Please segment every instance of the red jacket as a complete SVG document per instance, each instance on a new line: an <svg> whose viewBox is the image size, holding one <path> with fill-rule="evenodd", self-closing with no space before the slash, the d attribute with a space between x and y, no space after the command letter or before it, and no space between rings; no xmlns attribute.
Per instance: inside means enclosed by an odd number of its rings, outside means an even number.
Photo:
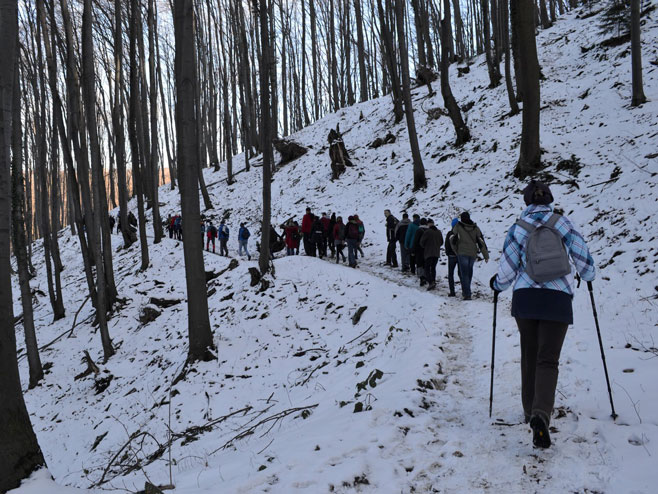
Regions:
<svg viewBox="0 0 658 494"><path fill-rule="evenodd" d="M303 216L303 219L301 229L302 233L310 233L312 228L312 222L313 224L312 216L309 212Z"/></svg>
<svg viewBox="0 0 658 494"><path fill-rule="evenodd" d="M323 227L325 234L329 233L330 221L331 220L327 217L322 217L320 220L323 226Z"/></svg>
<svg viewBox="0 0 658 494"><path fill-rule="evenodd" d="M290 248L295 249L299 247L299 239L294 239L295 235L298 231L298 227L294 226L289 226L285 228L285 242L287 247Z"/></svg>
<svg viewBox="0 0 658 494"><path fill-rule="evenodd" d="M334 225L333 234L334 240L344 240L344 237L343 239L339 238L341 237L340 232L343 227L344 229L344 223L337 223Z"/></svg>

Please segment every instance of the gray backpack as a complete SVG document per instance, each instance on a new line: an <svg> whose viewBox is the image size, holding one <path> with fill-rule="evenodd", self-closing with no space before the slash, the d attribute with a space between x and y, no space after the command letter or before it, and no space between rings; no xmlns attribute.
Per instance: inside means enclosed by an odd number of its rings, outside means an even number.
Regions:
<svg viewBox="0 0 658 494"><path fill-rule="evenodd" d="M523 220L519 220L515 223L530 233L526 245L526 266L525 271L532 280L538 283L545 283L568 275L571 271L571 267L569 257L561 236L555 226L561 215L557 214L553 214L548 221L537 227Z"/></svg>

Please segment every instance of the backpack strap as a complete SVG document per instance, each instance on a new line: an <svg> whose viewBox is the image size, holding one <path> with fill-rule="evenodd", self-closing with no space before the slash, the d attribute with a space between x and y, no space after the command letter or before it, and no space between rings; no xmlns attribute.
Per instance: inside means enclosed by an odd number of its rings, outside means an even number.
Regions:
<svg viewBox="0 0 658 494"><path fill-rule="evenodd" d="M515 224L521 227L525 230L530 234L536 229L536 227L528 222L524 220L519 219Z"/></svg>
<svg viewBox="0 0 658 494"><path fill-rule="evenodd" d="M561 217L560 215L553 213L549 220L544 223L544 226L546 226L550 228L555 228L555 226Z"/></svg>

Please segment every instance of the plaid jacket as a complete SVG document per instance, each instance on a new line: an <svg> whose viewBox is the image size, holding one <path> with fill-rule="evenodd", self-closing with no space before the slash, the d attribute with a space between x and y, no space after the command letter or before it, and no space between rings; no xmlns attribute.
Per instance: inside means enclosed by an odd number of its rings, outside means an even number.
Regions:
<svg viewBox="0 0 658 494"><path fill-rule="evenodd" d="M502 291L514 284L514 290L529 288L541 288L561 291L573 296L573 274L545 283L535 283L525 272L526 257L525 248L529 234L526 230L515 223L508 232L494 285L497 290ZM555 225L562 238L571 259L575 265L576 270L584 281L592 281L595 277L595 271L594 262L585 241L566 217L562 216ZM552 214L552 207L545 205L531 205L522 213L521 218L531 224L537 226L546 222Z"/></svg>

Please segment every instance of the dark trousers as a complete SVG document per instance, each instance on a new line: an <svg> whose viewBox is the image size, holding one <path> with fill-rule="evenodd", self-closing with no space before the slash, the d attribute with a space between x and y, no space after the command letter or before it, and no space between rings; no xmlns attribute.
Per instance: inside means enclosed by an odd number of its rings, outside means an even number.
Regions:
<svg viewBox="0 0 658 494"><path fill-rule="evenodd" d="M455 289L454 272L457 265L457 256L448 256L448 278L450 294L455 295Z"/></svg>
<svg viewBox="0 0 658 494"><path fill-rule="evenodd" d="M348 255L348 262L350 267L356 266L358 240L354 239L347 239Z"/></svg>
<svg viewBox="0 0 658 494"><path fill-rule="evenodd" d="M472 294L471 291L471 282L473 274L473 269L475 261L475 257L458 255L457 258L459 268L459 272L462 290L462 295L466 298L470 298Z"/></svg>
<svg viewBox="0 0 658 494"><path fill-rule="evenodd" d="M555 393L558 377L559 357L569 324L553 321L524 319L516 318L520 334L521 357L522 399L524 412L527 417L539 415L548 426L554 405Z"/></svg>
<svg viewBox="0 0 658 494"><path fill-rule="evenodd" d="M210 244L212 243L213 252L215 252L215 238L213 237L209 237L207 238L206 247L207 252L209 249Z"/></svg>
<svg viewBox="0 0 658 494"><path fill-rule="evenodd" d="M390 264L394 267L398 266L396 251L396 240L394 239L388 241L387 253L386 258L386 264Z"/></svg>
<svg viewBox="0 0 658 494"><path fill-rule="evenodd" d="M416 257L414 253L410 249L408 250L409 254L410 267L411 273L415 274L416 272Z"/></svg>
<svg viewBox="0 0 658 494"><path fill-rule="evenodd" d="M310 232L308 233L303 233L303 241L305 253L306 255L315 255L314 249L314 245L312 243L311 238L311 234ZM313 250L313 253L311 254L311 250Z"/></svg>
<svg viewBox="0 0 658 494"><path fill-rule="evenodd" d="M424 275L427 281L431 285L435 285L436 281L436 266L438 262L438 257L429 257L425 259L425 267L424 265L425 270Z"/></svg>
<svg viewBox="0 0 658 494"><path fill-rule="evenodd" d="M335 241L329 237L328 238L327 236L326 241L332 257L335 255Z"/></svg>
<svg viewBox="0 0 658 494"><path fill-rule="evenodd" d="M344 263L346 259L346 257L343 251L345 247L345 243L339 243L335 245L336 259L336 263L339 263L340 257L341 255Z"/></svg>
<svg viewBox="0 0 658 494"><path fill-rule="evenodd" d="M228 250L227 245L228 239L224 238L225 239L220 239L220 255L227 256L228 256Z"/></svg>

